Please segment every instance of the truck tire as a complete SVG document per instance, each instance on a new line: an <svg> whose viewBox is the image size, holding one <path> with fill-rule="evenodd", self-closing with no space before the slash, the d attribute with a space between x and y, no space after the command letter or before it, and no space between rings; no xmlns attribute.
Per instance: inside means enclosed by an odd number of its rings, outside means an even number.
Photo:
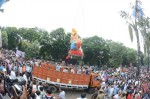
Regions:
<svg viewBox="0 0 150 99"><path fill-rule="evenodd" d="M89 88L88 91L89 94L93 94L95 92L95 88Z"/></svg>
<svg viewBox="0 0 150 99"><path fill-rule="evenodd" d="M52 92L55 93L59 90L58 89L56 86L52 85L50 85L49 88L52 89Z"/></svg>

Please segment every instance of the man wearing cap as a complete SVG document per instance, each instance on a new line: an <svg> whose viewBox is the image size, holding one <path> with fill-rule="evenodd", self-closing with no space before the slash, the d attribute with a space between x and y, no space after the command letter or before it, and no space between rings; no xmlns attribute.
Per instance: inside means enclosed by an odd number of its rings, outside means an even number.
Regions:
<svg viewBox="0 0 150 99"><path fill-rule="evenodd" d="M103 90L101 89L100 88L98 95L96 99L104 99L105 95Z"/></svg>

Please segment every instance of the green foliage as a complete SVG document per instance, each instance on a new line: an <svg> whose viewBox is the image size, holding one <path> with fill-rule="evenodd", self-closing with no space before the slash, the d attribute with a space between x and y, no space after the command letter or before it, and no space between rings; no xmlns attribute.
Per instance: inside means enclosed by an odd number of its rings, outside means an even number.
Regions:
<svg viewBox="0 0 150 99"><path fill-rule="evenodd" d="M129 23L128 28L131 41L132 43L133 41L133 34L132 25L130 24Z"/></svg>
<svg viewBox="0 0 150 99"><path fill-rule="evenodd" d="M52 58L55 60L65 59L66 55L67 57L68 49L68 45L65 44L68 42L70 42L70 39L67 39L65 32L63 28L59 28L55 30L50 33L51 46L50 50Z"/></svg>
<svg viewBox="0 0 150 99"><path fill-rule="evenodd" d="M21 49L18 49L26 53L26 58L29 59L33 57L35 58L38 57L39 53L39 49L40 51L39 47L40 45L38 41L34 41L33 43L30 43L26 41L22 41L21 43L22 43Z"/></svg>
<svg viewBox="0 0 150 99"><path fill-rule="evenodd" d="M21 37L25 39L29 42L34 42L35 40L39 40L40 36L41 32L40 34L40 29L36 28L21 28L17 30L19 31L18 32L21 36Z"/></svg>
<svg viewBox="0 0 150 99"><path fill-rule="evenodd" d="M126 52L126 47L122 45L124 44L120 43L119 43L111 41L109 44L110 52L111 57L110 55L111 59L110 60L110 65L114 67L116 67L122 64L123 62L123 57Z"/></svg>
<svg viewBox="0 0 150 99"><path fill-rule="evenodd" d="M131 62L135 67L136 63L136 59L137 55L136 57L137 53L134 49L128 48L127 49L127 64L128 66Z"/></svg>
<svg viewBox="0 0 150 99"><path fill-rule="evenodd" d="M106 63L104 64L106 64L108 60L108 57L109 49L104 39L100 37L96 36L94 36L89 38L84 38L83 41L83 45L84 59L84 63L87 63L91 65L93 64L97 65L95 64L101 65L99 64L101 60L102 64ZM100 54L100 52L101 51L104 53Z"/></svg>
<svg viewBox="0 0 150 99"><path fill-rule="evenodd" d="M40 56L44 59L51 59L50 56L51 52L50 54L51 42L50 37L47 31L43 31L41 36L39 40L40 46L41 46L40 51Z"/></svg>
<svg viewBox="0 0 150 99"><path fill-rule="evenodd" d="M6 31L2 31L2 46L3 48L7 48L8 46L8 36Z"/></svg>
<svg viewBox="0 0 150 99"><path fill-rule="evenodd" d="M66 34L63 28L59 28L50 32L50 33L45 30L37 28L20 28L18 29L14 27L4 27L6 28L2 28L2 33L3 47L6 48L13 49L17 48L22 51L26 53L26 58L29 59L34 56L34 58L39 56L44 59L59 61L61 60L65 60L65 59L68 54L69 49L70 51L70 41L71 33ZM83 41L82 47L84 54L83 62L86 64L100 66L100 64L102 65L114 67L118 67L120 65L129 65L129 63L133 63L134 65L136 58L136 51L132 49L125 47L122 43L116 42L114 42L110 40L104 40L103 38L96 36L92 36L94 37L84 38L82 39Z"/></svg>
<svg viewBox="0 0 150 99"><path fill-rule="evenodd" d="M108 41L109 46L110 50L110 61L109 59L110 66L114 67L118 67L120 65L126 66L125 65L129 66L130 62L131 63L135 65L136 61L136 54L137 52L133 49L125 47L122 43L110 41Z"/></svg>
<svg viewBox="0 0 150 99"><path fill-rule="evenodd" d="M6 27L8 28L4 28L4 29L6 32L8 36L8 49L16 49L17 45L18 47L19 41L18 32L16 27Z"/></svg>

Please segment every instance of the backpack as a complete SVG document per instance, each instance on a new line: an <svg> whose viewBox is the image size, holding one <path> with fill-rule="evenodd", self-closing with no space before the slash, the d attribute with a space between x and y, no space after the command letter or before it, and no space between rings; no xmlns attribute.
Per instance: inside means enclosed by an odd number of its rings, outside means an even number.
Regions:
<svg viewBox="0 0 150 99"><path fill-rule="evenodd" d="M54 97L53 96L49 97L47 97L47 94L44 99L54 99Z"/></svg>

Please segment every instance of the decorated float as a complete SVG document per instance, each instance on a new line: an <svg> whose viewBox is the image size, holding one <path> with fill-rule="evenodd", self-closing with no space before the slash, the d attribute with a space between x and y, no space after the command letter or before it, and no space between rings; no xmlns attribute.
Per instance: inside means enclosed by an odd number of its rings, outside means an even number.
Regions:
<svg viewBox="0 0 150 99"><path fill-rule="evenodd" d="M68 56L66 57L67 61L69 59L73 59L82 60L84 53L83 55L82 45L82 41L79 37L77 33L77 30L73 29L72 28L72 32L70 40L71 46L70 44L70 49L68 53Z"/></svg>

